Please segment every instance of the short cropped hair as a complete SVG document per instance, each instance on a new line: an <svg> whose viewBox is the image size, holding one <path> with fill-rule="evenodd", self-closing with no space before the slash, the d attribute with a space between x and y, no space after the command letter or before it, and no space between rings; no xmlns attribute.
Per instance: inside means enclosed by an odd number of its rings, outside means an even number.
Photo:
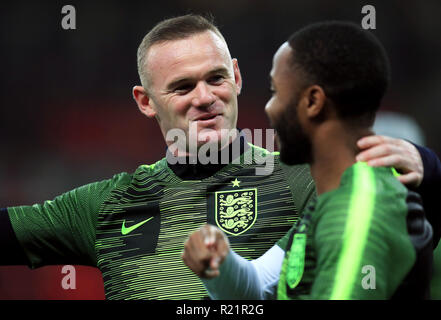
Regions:
<svg viewBox="0 0 441 320"><path fill-rule="evenodd" d="M354 23L337 21L327 21L313 24L303 28L296 32L287 40L293 51L292 62L294 68L299 70L305 86L317 84L322 87L326 95L334 104L338 115L342 118L367 118L370 126L390 82L390 65L385 49L379 41L371 32L364 30Z"/></svg>
<svg viewBox="0 0 441 320"><path fill-rule="evenodd" d="M156 44L168 41L179 40L207 31L211 31L218 35L224 42L225 40L217 27L215 26L213 17L209 15L205 17L200 15L192 14L188 14L186 15L167 19L160 22L147 33L139 45L137 53L137 59L138 73L143 86L147 91L149 83L149 76L145 69L147 53L150 47Z"/></svg>

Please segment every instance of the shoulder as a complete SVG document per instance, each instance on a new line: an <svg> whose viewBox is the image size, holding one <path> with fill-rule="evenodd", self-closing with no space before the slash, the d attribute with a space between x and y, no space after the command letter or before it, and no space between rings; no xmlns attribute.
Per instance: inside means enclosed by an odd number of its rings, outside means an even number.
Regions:
<svg viewBox="0 0 441 320"><path fill-rule="evenodd" d="M133 176L134 175L126 172L123 172L113 175L113 177L95 182L85 185L74 190L79 190L83 191L92 192L95 190L109 190L109 191L118 187L129 184L132 179Z"/></svg>
<svg viewBox="0 0 441 320"><path fill-rule="evenodd" d="M393 229L405 232L407 209L406 202L407 190L393 175L390 169L386 168L374 168L362 165L356 166L342 176L342 183L339 188L319 196L314 219L317 223L317 228L323 230L330 229L333 224L340 232L348 224L359 227L364 226L372 231L385 232Z"/></svg>
<svg viewBox="0 0 441 320"><path fill-rule="evenodd" d="M407 188L399 182L393 174L390 168L378 167L370 167L366 165L357 165L353 166L344 173L341 179L341 185L336 189L321 196L317 209L319 210L328 211L333 208L349 211L357 211L359 215L364 212L374 211L385 206L390 209L398 206L398 209L403 209L407 193Z"/></svg>
<svg viewBox="0 0 441 320"><path fill-rule="evenodd" d="M249 146L251 151L256 155L266 156L270 156L270 155L278 158L280 153L276 151L274 151L272 152L266 149L255 145L249 142L247 142L248 146Z"/></svg>
<svg viewBox="0 0 441 320"><path fill-rule="evenodd" d="M143 164L138 167L135 171L132 176L135 178L138 178L144 176L144 177L148 176L152 176L158 174L158 173L170 170L169 168L168 170L167 159L163 158L152 164Z"/></svg>
<svg viewBox="0 0 441 320"><path fill-rule="evenodd" d="M271 152L263 148L254 145L250 143L247 144L250 146L249 154L253 156L253 160L257 163L262 163L266 161L272 160L276 169L282 170L284 175L286 176L286 180L293 181L297 184L301 184L302 188L308 189L315 186L310 172L310 167L308 164L294 165L288 165L284 163L280 160L280 152Z"/></svg>
<svg viewBox="0 0 441 320"><path fill-rule="evenodd" d="M248 147L245 151L241 156L241 162L256 164L262 164L270 161L278 165L279 161L279 152L272 152L264 148L255 145L249 142L247 142Z"/></svg>

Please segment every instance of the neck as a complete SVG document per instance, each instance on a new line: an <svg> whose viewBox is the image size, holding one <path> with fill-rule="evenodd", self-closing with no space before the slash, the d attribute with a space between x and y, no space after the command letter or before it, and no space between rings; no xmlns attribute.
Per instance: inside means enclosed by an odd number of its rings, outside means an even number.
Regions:
<svg viewBox="0 0 441 320"><path fill-rule="evenodd" d="M200 180L211 176L245 152L249 148L244 135L240 135L226 148L220 151L215 158L215 162L204 164L198 161L202 159L186 157L175 157L167 150L166 154L168 165L177 176L184 180Z"/></svg>
<svg viewBox="0 0 441 320"><path fill-rule="evenodd" d="M221 152L225 149L230 147L232 143L236 140L240 134L236 129L231 129L226 136L220 135L216 132L214 138L216 142L210 142L210 135L206 133L204 134L199 134L192 132L189 133L189 139L186 135L183 139L174 142L166 140L167 142L167 147L168 151L175 157L179 158L183 157L192 158L196 158L199 156L206 154ZM201 149L203 150L201 155Z"/></svg>
<svg viewBox="0 0 441 320"><path fill-rule="evenodd" d="M355 158L360 150L355 143L362 137L373 133L370 129L359 130L355 133L347 128L340 122L335 121L323 125L313 138L313 160L311 164L311 173L316 185L318 195L339 188L341 177L345 170L356 162Z"/></svg>

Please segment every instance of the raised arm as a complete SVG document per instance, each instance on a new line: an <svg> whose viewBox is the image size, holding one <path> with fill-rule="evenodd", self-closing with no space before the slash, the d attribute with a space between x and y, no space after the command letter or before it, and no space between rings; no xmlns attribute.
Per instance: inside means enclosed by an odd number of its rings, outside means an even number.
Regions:
<svg viewBox="0 0 441 320"><path fill-rule="evenodd" d="M43 203L30 206L9 207L0 211L0 242L3 249L7 251L0 259L0 265L26 264L32 268L53 264L80 264L96 266L95 243L95 227L99 208L115 186L123 184L129 177L125 174L116 175L111 179L93 183L72 190Z"/></svg>

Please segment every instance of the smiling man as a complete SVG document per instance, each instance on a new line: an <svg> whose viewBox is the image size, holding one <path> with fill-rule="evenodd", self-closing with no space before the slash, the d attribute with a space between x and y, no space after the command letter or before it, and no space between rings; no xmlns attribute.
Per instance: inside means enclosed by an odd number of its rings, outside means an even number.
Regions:
<svg viewBox="0 0 441 320"><path fill-rule="evenodd" d="M140 166L133 174L121 173L111 179L84 186L39 205L8 208L1 216L8 234L2 244L9 243L14 256L10 256L2 263L28 263L32 268L51 263L85 264L98 267L102 272L107 299L201 299L207 296L202 283L183 263L180 257L186 236L208 221L224 230L231 236L231 244L247 259L257 258L286 233L315 193L308 166L287 167L278 161L278 156L247 142L244 135L236 130L238 108L237 99L241 89L242 81L237 60L231 58L226 42L216 27L202 16L188 15L159 22L143 39L138 49L138 68L142 86L133 87L133 96L141 112L149 118L156 119L168 146L166 156L154 164ZM271 174L259 175L255 172L269 156L274 158L274 167ZM207 164L202 163L199 152L208 144L206 155L217 160Z"/></svg>
<svg viewBox="0 0 441 320"><path fill-rule="evenodd" d="M34 268L49 264L84 264L98 267L102 272L107 299L202 299L208 295L202 283L182 262L181 255L186 237L207 222L218 227L229 235L231 246L246 259L254 259L260 256L285 234L302 215L303 210L315 195L315 188L307 165L288 166L281 163L277 155L248 143L242 133L235 135L238 109L237 97L241 91L242 81L237 60L231 58L227 44L217 28L205 18L194 14L161 21L143 38L138 51L138 69L142 86L133 87L133 95L141 112L148 117L156 119L168 146L165 157L152 165L142 165L133 173L121 173L108 180L92 183L66 193L50 201L32 206L10 207L0 213L0 243L4 251L0 258L0 264L27 264ZM413 183L421 183L423 175L421 158L416 148L408 142L392 150L396 157L393 164L402 169ZM268 156L275 158L272 174L258 175L257 170ZM374 158L381 160L391 153L384 150L391 144L374 142L370 151L380 150ZM200 161L199 152L208 144L208 155L218 160L206 164ZM408 153L415 158L404 157Z"/></svg>
<svg viewBox="0 0 441 320"><path fill-rule="evenodd" d="M170 35L166 40L158 41L152 45L153 37L147 36L140 45L138 60L140 75L143 86L136 86L133 90L133 94L142 113L151 118L155 117L165 138L171 130L181 129L185 136L185 145L176 145L175 156L189 155L190 127L195 126L198 147L208 141L212 143L218 142L221 149L228 143L229 131L235 132L237 120L237 97L241 92L242 80L237 60L231 58L226 42L217 29L211 28L194 35L190 39L181 35L185 33L185 28ZM211 134L205 138L201 136L204 131ZM169 146L171 141L167 141Z"/></svg>

